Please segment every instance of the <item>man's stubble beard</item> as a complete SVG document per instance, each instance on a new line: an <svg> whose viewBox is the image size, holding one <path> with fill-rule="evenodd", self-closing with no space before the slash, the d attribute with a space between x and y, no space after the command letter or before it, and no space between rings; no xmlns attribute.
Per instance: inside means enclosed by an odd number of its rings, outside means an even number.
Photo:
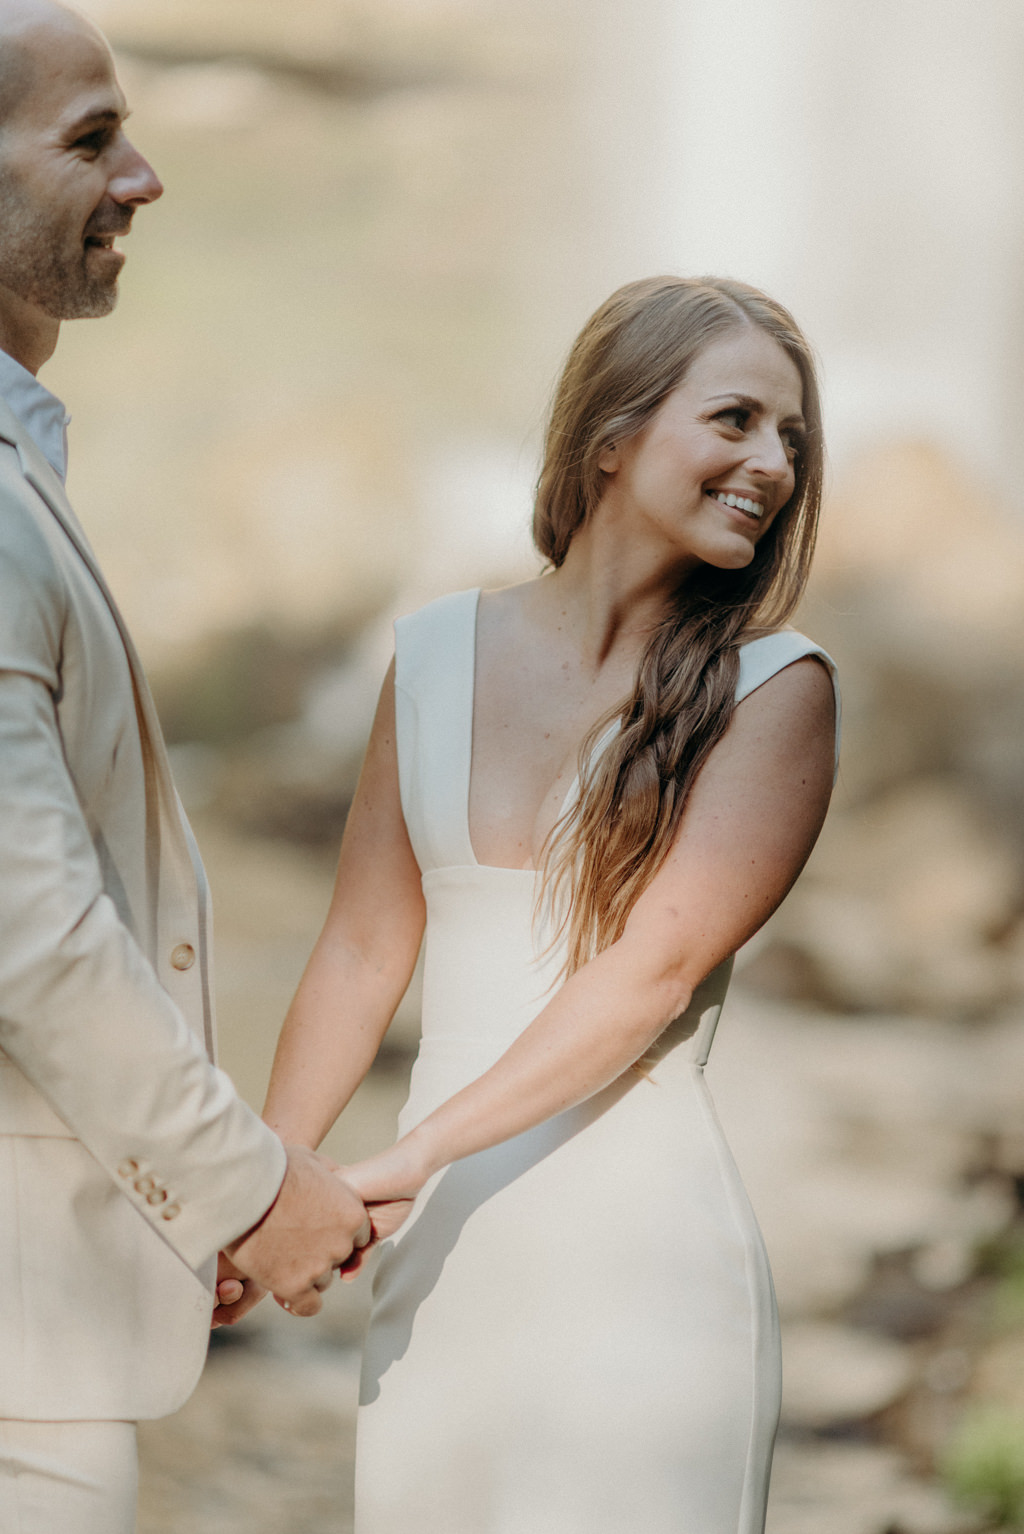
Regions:
<svg viewBox="0 0 1024 1534"><path fill-rule="evenodd" d="M86 248L80 237L72 244L60 226L27 197L16 176L0 164L0 285L56 320L106 316L114 309L118 298L116 273L102 280L91 276L86 269Z"/></svg>

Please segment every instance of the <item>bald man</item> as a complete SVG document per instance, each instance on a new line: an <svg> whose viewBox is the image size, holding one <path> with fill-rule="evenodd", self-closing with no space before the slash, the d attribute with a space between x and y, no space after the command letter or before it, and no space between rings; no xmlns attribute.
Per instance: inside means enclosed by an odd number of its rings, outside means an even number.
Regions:
<svg viewBox="0 0 1024 1534"><path fill-rule="evenodd" d="M125 104L106 41L83 17L51 0L0 0L0 1530L21 1534L126 1534L135 1527L135 1421L177 1409L200 1372L214 1295L216 1253L225 1248L218 1319L231 1321L268 1287L297 1315L314 1314L331 1273L370 1238L364 1207L327 1163L306 1149L283 1146L244 1104L214 1065L207 887L196 848L174 791L148 688L129 636L64 489L67 416L35 375L55 350L61 321L111 311L125 255L116 247L138 210L161 196L161 182L124 134Z"/></svg>

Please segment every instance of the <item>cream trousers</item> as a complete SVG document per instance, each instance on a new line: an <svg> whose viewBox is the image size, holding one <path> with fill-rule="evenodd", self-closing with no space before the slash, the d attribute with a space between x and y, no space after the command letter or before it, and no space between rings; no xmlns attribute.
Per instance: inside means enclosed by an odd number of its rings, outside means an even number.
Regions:
<svg viewBox="0 0 1024 1534"><path fill-rule="evenodd" d="M119 1421L82 1421L50 1422L0 1420L0 1529L5 1534L132 1534L136 1526L137 1466L135 1423Z"/></svg>

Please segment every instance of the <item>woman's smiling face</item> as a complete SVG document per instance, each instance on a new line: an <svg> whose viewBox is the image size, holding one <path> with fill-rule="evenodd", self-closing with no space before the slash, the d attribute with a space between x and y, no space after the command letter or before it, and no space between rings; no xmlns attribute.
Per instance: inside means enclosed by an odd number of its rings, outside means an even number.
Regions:
<svg viewBox="0 0 1024 1534"><path fill-rule="evenodd" d="M626 517L637 536L663 544L667 561L686 569L705 562L726 570L749 565L756 545L795 490L795 463L804 435L802 379L795 364L776 340L755 325L742 325L713 340L697 356L684 379L666 397L649 424L633 436L604 450L598 462L607 477L607 489L596 512Z"/></svg>

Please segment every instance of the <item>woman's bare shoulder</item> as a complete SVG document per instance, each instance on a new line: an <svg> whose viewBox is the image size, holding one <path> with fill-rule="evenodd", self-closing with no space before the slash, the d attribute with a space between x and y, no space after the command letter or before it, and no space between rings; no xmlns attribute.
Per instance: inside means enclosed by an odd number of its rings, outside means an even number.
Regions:
<svg viewBox="0 0 1024 1534"><path fill-rule="evenodd" d="M799 656L774 671L738 702L734 714L734 736L762 735L769 730L781 746L788 737L794 749L799 749L799 744L815 738L831 744L836 732L837 703L834 682L827 660L813 651Z"/></svg>

